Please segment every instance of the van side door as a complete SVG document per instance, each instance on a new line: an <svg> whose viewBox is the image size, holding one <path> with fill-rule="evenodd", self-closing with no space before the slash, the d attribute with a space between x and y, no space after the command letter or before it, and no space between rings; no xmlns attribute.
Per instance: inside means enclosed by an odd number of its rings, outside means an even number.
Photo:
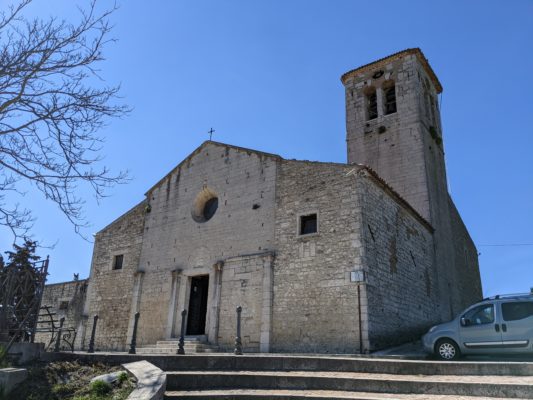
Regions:
<svg viewBox="0 0 533 400"><path fill-rule="evenodd" d="M472 308L466 311L462 316L460 320L460 333L461 343L468 352L478 352L490 349L502 349L502 338L500 326L496 313L497 311L494 303L486 303Z"/></svg>
<svg viewBox="0 0 533 400"><path fill-rule="evenodd" d="M533 300L525 300L510 300L501 302L502 328L502 338L505 349L509 351L523 351L525 347L530 347L533 337Z"/></svg>

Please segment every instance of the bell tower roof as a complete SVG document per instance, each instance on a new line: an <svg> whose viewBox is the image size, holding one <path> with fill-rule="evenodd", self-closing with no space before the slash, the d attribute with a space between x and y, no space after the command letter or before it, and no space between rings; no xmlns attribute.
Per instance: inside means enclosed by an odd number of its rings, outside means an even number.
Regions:
<svg viewBox="0 0 533 400"><path fill-rule="evenodd" d="M420 48L410 48L393 54L383 58L349 71L341 76L341 81L344 85L348 79L358 74L366 72L373 69L379 68L391 62L408 55L415 55L423 67L433 83L438 94L442 92L443 88L436 75Z"/></svg>

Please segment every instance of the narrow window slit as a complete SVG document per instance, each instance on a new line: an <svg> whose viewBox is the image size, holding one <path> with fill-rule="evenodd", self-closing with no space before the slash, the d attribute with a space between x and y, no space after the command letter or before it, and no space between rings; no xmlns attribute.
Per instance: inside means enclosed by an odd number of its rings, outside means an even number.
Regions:
<svg viewBox="0 0 533 400"><path fill-rule="evenodd" d="M124 255L120 254L122 255L116 255L114 256L113 265L113 270L118 270L122 269L123 265Z"/></svg>
<svg viewBox="0 0 533 400"><path fill-rule="evenodd" d="M377 109L377 97L375 88L371 88L367 93L366 95L367 105L367 120L372 120L376 118L377 118L378 114Z"/></svg>
<svg viewBox="0 0 533 400"><path fill-rule="evenodd" d="M396 94L395 87L394 83L390 83L385 86L383 90L384 98L384 110L386 115L394 113L397 111L396 100Z"/></svg>

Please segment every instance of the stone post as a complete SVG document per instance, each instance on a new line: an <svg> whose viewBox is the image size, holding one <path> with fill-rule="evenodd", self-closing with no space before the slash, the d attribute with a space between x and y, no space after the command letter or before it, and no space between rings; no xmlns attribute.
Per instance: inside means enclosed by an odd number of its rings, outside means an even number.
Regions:
<svg viewBox="0 0 533 400"><path fill-rule="evenodd" d="M237 331L235 341L235 347L234 354L237 355L241 355L243 354L242 350L241 329L241 317L242 307L238 306L236 310L237 314Z"/></svg>
<svg viewBox="0 0 533 400"><path fill-rule="evenodd" d="M181 329L180 338L178 343L178 347L177 354L185 355L184 346L185 327L185 323L187 312L188 311L184 309L181 314L182 319L181 320Z"/></svg>

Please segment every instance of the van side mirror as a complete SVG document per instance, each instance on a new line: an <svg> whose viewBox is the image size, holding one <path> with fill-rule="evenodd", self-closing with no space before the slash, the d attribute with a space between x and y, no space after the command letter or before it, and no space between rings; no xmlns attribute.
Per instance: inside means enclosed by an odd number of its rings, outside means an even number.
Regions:
<svg viewBox="0 0 533 400"><path fill-rule="evenodd" d="M461 327L462 326L468 326L470 322L470 320L463 317L460 320Z"/></svg>

